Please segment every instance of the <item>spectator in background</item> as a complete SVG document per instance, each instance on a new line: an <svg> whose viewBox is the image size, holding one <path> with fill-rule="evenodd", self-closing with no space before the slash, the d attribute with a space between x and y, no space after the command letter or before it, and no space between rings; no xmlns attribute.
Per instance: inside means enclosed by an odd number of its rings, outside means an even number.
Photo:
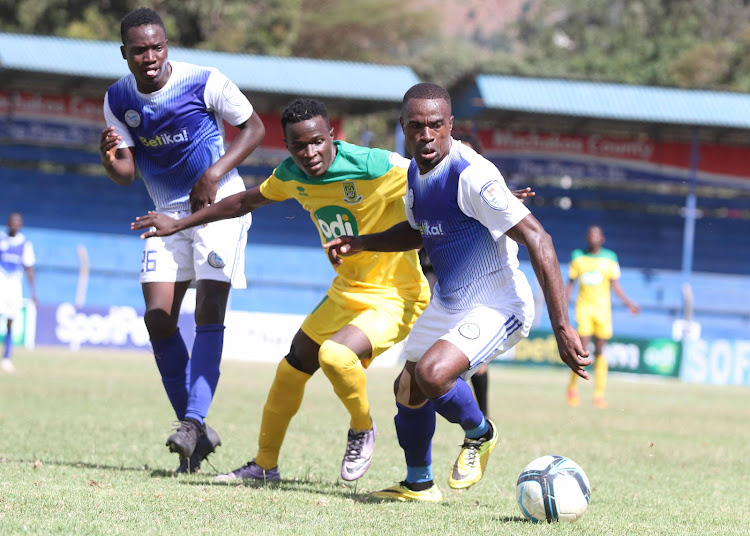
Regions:
<svg viewBox="0 0 750 536"><path fill-rule="evenodd" d="M569 279L567 287L568 302L570 299L575 281L579 282L579 290L576 302L576 314L577 330L585 349L589 345L593 335L595 347L594 374L594 397L593 402L596 407L603 408L607 406L605 395L608 370L608 363L603 353L604 344L612 337L611 288L634 315L640 313L640 308L628 298L619 283L620 271L617 255L612 251L602 247L605 241L604 233L599 226L592 225L586 233L587 250L577 249L573 251L569 267ZM567 401L570 406L576 407L580 405L580 398L577 386L577 375L573 373L569 382Z"/></svg>
<svg viewBox="0 0 750 536"><path fill-rule="evenodd" d="M262 141L265 131L262 121L237 86L216 69L169 60L166 32L160 16L149 8L137 8L121 20L122 56L131 72L111 86L105 95L104 114L108 127L101 133L101 161L110 178L122 187L132 184L138 167L157 211L177 220L246 188L236 169ZM219 380L224 337L224 319L230 288L245 288L244 255L250 218L241 217L185 231L171 237L153 237L145 242L140 276L146 308L144 318L164 387L180 425L168 438L166 445L181 458L177 472L196 472L202 460L220 444L219 434L204 424ZM187 349L177 326L181 303L192 280L196 282L196 333L191 354ZM223 119L240 130L232 142L225 148Z"/></svg>
<svg viewBox="0 0 750 536"><path fill-rule="evenodd" d="M15 370L12 360L12 352L13 324L22 309L22 272L25 271L31 292L31 297L36 306L37 301L35 285L35 274L34 270L35 258L32 243L20 232L23 225L23 220L21 214L13 211L8 217L7 226L7 233L0 231L0 316L7 319L7 327L4 352L1 366L2 370L10 373Z"/></svg>

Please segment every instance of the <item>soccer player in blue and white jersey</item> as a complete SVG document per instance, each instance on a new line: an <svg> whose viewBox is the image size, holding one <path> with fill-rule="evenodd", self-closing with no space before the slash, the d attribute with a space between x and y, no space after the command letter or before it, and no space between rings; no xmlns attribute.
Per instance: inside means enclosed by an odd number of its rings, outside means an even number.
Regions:
<svg viewBox="0 0 750 536"><path fill-rule="evenodd" d="M452 139L451 99L447 91L438 85L421 83L408 90L403 98L401 123L408 151L414 156L408 173L406 220L381 233L341 237L326 243L332 263L342 263L341 256L366 251L401 251L423 246L432 261L437 279L431 303L416 322L404 346L405 365L394 386L397 402L396 431L406 459L407 477L400 484L371 494L380 498L440 502L442 495L433 480L431 448L437 414L462 427L466 438L448 479L450 488L465 489L481 480L490 454L499 440L497 427L482 414L466 380L485 363L508 350L528 335L534 315L533 294L517 260L518 243L525 245L546 300L561 359L581 377L589 378L584 368L591 362L568 318L565 290L552 240L535 217L510 192L496 167L470 148Z"/></svg>
<svg viewBox="0 0 750 536"><path fill-rule="evenodd" d="M7 328L3 358L0 367L4 371L12 373L15 369L12 360L12 344L13 323L22 308L22 280L24 271L27 277L33 300L36 304L35 275L34 270L35 256L32 244L21 231L23 220L20 213L14 212L9 215L7 223L7 233L0 231L0 318L6 318L6 324Z"/></svg>
<svg viewBox="0 0 750 536"><path fill-rule="evenodd" d="M238 87L216 69L168 60L167 36L160 16L149 8L140 8L126 15L121 22L122 54L131 72L107 89L103 110L108 126L102 133L100 149L103 165L113 182L125 186L132 183L138 168L158 212L177 219L246 188L235 168L260 144L265 133L263 123ZM204 423L219 379L226 305L230 288L245 288L244 258L250 215L188 229L169 237L151 237L145 242L140 275L146 307L145 319L162 382L181 425L167 440L167 447L181 456L178 472L197 471L202 460L220 444L219 436ZM192 280L196 282L196 334L190 354L177 327L181 302ZM237 136L225 150L223 120L239 128Z"/></svg>

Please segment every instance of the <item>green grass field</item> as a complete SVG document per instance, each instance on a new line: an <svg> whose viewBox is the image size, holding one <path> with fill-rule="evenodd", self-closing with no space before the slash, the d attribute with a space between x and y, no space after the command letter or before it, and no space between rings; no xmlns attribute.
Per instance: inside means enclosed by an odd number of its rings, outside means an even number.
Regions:
<svg viewBox="0 0 750 536"><path fill-rule="evenodd" d="M610 376L609 409L601 410L591 407L591 385L582 386L582 407L569 409L563 399L568 374L560 370L490 367L490 413L500 429L501 440L490 461L484 480L468 491L450 491L446 479L463 437L458 428L439 419L433 450L435 477L445 497L439 505L368 501L367 492L397 483L406 474L392 419L396 409L392 397L393 368L368 371L372 412L380 431L371 470L357 483L345 483L338 477L349 420L321 372L309 382L302 409L292 423L280 458L282 484L274 486L214 483L211 476L240 466L255 454L261 409L276 366L226 361L209 421L220 433L224 443L199 475L173 477L178 458L163 446L174 420L151 357L147 354L17 350L15 375L0 374L0 534L173 534L466 535L470 534L703 535L748 535L750 521L750 388L636 382ZM535 525L523 520L515 502L515 483L521 469L535 457L552 453L567 455L585 468L592 486L592 501L584 517L575 524Z"/></svg>

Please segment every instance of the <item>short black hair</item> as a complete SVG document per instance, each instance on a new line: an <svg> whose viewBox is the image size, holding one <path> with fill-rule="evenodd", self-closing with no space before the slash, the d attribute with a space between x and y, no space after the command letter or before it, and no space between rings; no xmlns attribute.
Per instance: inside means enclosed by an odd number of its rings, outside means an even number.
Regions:
<svg viewBox="0 0 750 536"><path fill-rule="evenodd" d="M473 150L479 154L483 154L483 148L480 141L476 135L470 132L455 132L451 135L454 139L465 142L465 143L470 145Z"/></svg>
<svg viewBox="0 0 750 536"><path fill-rule="evenodd" d="M281 121L282 131L285 132L285 128L287 124L292 124L311 119L315 117L320 116L324 118L328 127L330 127L329 115L326 107L321 101L314 99L307 99L301 98L293 101L285 108L281 115Z"/></svg>
<svg viewBox="0 0 750 536"><path fill-rule="evenodd" d="M127 34L130 29L146 25L157 25L164 29L166 35L166 30L162 20L158 13L149 8L143 7L134 10L127 14L121 21L121 38L124 46L126 43Z"/></svg>
<svg viewBox="0 0 750 536"><path fill-rule="evenodd" d="M416 99L444 99L448 104L450 109L452 106L451 97L447 90L437 84L429 83L418 83L410 88L404 95L402 103L402 111L409 100Z"/></svg>

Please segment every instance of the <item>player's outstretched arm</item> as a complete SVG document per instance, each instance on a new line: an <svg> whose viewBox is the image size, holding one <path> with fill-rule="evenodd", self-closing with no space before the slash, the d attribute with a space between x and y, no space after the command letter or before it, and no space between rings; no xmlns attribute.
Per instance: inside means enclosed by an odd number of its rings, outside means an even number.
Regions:
<svg viewBox="0 0 750 536"><path fill-rule="evenodd" d="M135 166L132 149L128 147L118 150L118 146L122 140L121 136L115 133L115 128L110 126L104 129L101 134L100 144L101 162L109 177L118 185L127 186L131 184L135 177Z"/></svg>
<svg viewBox="0 0 750 536"><path fill-rule="evenodd" d="M407 251L418 248L423 244L420 232L412 228L407 221L403 221L383 232L357 236L350 236L346 235L333 239L322 246L327 249L330 262L335 266L341 265L342 257L362 251L373 251L390 252Z"/></svg>
<svg viewBox="0 0 750 536"><path fill-rule="evenodd" d="M588 351L584 349L577 332L570 324L568 313L567 298L557 257L551 237L533 215L529 214L506 233L508 237L527 247L530 259L540 285L543 291L561 359L577 374L585 379L589 379L589 373L583 369L592 363Z"/></svg>
<svg viewBox="0 0 750 536"><path fill-rule="evenodd" d="M625 305L633 315L637 315L640 311L640 307L635 303L631 301L625 293L620 284L618 280L614 279L611 282L611 286L615 293Z"/></svg>
<svg viewBox="0 0 750 536"><path fill-rule="evenodd" d="M216 203L207 206L182 219L176 220L166 215L151 211L146 215L138 217L131 224L131 230L139 230L154 227L154 229L141 234L142 239L154 236L168 236L184 229L219 220L238 217L253 211L259 207L276 202L267 198L260 193L259 186L254 188L229 196Z"/></svg>
<svg viewBox="0 0 750 536"><path fill-rule="evenodd" d="M227 173L242 163L261 143L265 135L265 127L257 113L253 113L247 121L238 126L239 132L227 148L225 154L209 167L193 186L190 193L190 200L191 210L194 212L214 202L219 180Z"/></svg>

